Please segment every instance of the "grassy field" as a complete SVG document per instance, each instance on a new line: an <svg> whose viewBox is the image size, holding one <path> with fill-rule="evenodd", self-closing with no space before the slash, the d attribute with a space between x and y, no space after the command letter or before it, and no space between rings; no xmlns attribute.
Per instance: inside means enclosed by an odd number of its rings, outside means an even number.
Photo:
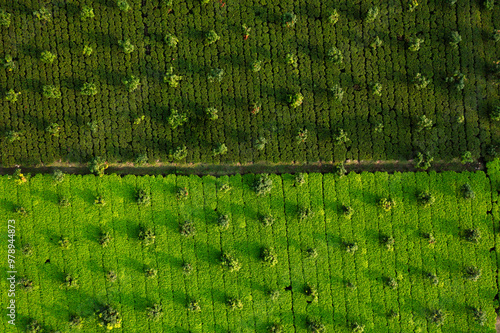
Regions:
<svg viewBox="0 0 500 333"><path fill-rule="evenodd" d="M273 187L270 195L259 197L252 188L255 175L214 177L180 176L70 176L57 185L49 175L38 175L19 186L5 176L0 177L0 219L16 219L17 275L33 281L33 290L25 291L18 284L16 295L18 320L15 330L2 319L0 332L23 332L31 319L37 319L45 328L67 332L72 314L84 318L82 332L104 332L97 324L96 311L104 304L111 304L120 311L123 319L122 328L113 331L134 332L263 332L273 323L282 323L285 332L307 332L308 319L318 319L329 332L350 332L354 321L364 325L367 332L494 332L497 285L497 253L495 249L499 214L496 190L492 192L489 178L483 173L426 173L352 173L342 178L329 174L307 174L305 184L297 185L293 174L271 175ZM221 266L221 251L233 253L242 269L232 272ZM159 321L149 321L145 309L155 303L162 304L164 315ZM435 196L435 203L427 209L419 205L415 197L424 189ZM154 244L147 246L139 240L140 226L152 229L156 236ZM466 266L478 266L483 274L476 282L463 279ZM467 228L477 228L482 236L478 244L465 241L462 236ZM187 220L194 222L196 233L188 238L180 234L179 225ZM446 314L443 326L439 326L428 320L430 311L440 309ZM274 250L277 263L271 267L260 258L264 247ZM149 207L136 204L136 189L145 189L151 200ZM481 327L474 319L472 307L482 308L487 316L487 323ZM475 193L475 199L468 200L461 198L459 187L468 182ZM381 197L395 198L396 206L387 212L377 205ZM102 230L110 232L112 238L107 248L99 245L99 237ZM227 229L223 230L216 224L219 214L229 215L231 220ZM226 303L231 296L237 298L244 304L242 309L231 310ZM66 273L77 278L79 287L71 288L63 284ZM392 251L380 243L383 236L392 236L395 241ZM264 226L259 217L270 214L276 219L271 226ZM186 308L192 299L198 300L201 312L192 312ZM22 255L19 249L29 242L34 252L31 256ZM354 213L350 219L342 215L342 205L352 206ZM188 189L188 199L177 199L176 192L179 187ZM68 237L71 246L64 250L58 243L62 235ZM358 250L354 253L347 253L345 243L357 242ZM19 204L29 212L26 217L13 212ZM62 195L68 198L72 206L61 207L58 203ZM185 262L192 264L193 272L186 276L182 267ZM309 217L301 220L297 214L305 208L310 208ZM117 281L107 281L106 274L111 270L117 273ZM146 268L156 268L156 277L146 277ZM436 275L439 281L435 286L427 276L428 272ZM308 285L317 291L317 297L305 294ZM422 233L432 233L436 241L432 245ZM103 196L105 206L94 204L96 196ZM6 308L8 299L3 292L0 307ZM1 289L8 290L7 279L1 279ZM269 294L274 289L280 292L274 301ZM391 277L397 285L394 289L387 285ZM226 193L220 189L223 184L231 185ZM398 315L394 319L387 316L393 311Z"/></svg>
<svg viewBox="0 0 500 333"><path fill-rule="evenodd" d="M48 1L43 4L51 15L50 22L40 21L32 14L43 6L36 0L0 0L0 7L12 15L10 26L1 28L0 45L3 49L0 60L11 55L15 69L0 69L0 120L0 162L2 166L46 164L61 160L85 163L95 156L101 156L111 162L143 160L168 162L177 148L187 147L187 155L175 162L196 163L307 162L357 160L409 160L418 152L429 151L434 158L449 161L469 150L475 160L499 144L499 122L490 120L490 113L498 104L498 79L493 72L493 63L500 59L500 44L493 41L493 31L499 28L494 19L500 14L500 5L487 11L482 0L461 0L453 6L442 0L421 0L415 11L409 11L408 0L307 0L267 0L209 1L208 5L199 0L173 1L128 1L132 9L122 12L113 0L84 0ZM445 80L456 72L464 73L466 80L462 91ZM169 122L174 109L187 116L188 121L175 129ZM182 79L176 88L163 81L170 68ZM61 98L48 98L43 95L44 86L52 85L60 90ZM418 72L431 81L426 88L418 90L413 82ZM288 96L299 92L304 96L302 105L293 108L288 101ZM343 54L343 63L335 64L328 55L333 46ZM130 93L124 83L132 75L139 79L140 86ZM95 83L97 95L85 95L80 92L85 83ZM221 81L210 82L209 77L214 68L225 71ZM92 6L95 18L81 19L83 5ZM432 126L419 132L418 127L421 115L432 121ZM296 14L296 23L289 27L283 25L285 13ZM410 40L417 37L423 41L418 51L410 51ZM379 15L372 23L366 18L371 7L379 8ZM44 50L57 56L51 64L41 61ZM220 143L227 146L227 154L214 156L213 151ZM135 49L126 54L119 42L128 39ZM221 39L209 45L207 33L213 29ZM177 46L169 46L164 39L168 33L178 38ZM331 90L337 85L344 90L343 98L340 102ZM218 119L211 120L205 111L211 107L218 109ZM10 89L19 94L17 102L6 101ZM450 44L454 30L462 39L456 47ZM371 86L376 83L382 84L381 96L374 95ZM306 141L297 144L299 132L307 129ZM338 13L338 23L332 23L329 18L334 8ZM288 54L296 58L295 65L286 62ZM382 43L378 48L370 47L377 37ZM92 48L92 54L84 55L85 46ZM268 142L259 149L257 142ZM254 103L262 105L258 113ZM340 135L342 129L349 140Z"/></svg>

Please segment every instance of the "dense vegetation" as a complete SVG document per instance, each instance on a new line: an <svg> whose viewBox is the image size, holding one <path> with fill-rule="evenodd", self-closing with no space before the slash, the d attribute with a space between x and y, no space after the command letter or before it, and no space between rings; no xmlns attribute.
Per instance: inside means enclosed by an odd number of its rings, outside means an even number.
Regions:
<svg viewBox="0 0 500 333"><path fill-rule="evenodd" d="M0 126L0 165L51 163L57 160L87 162L98 155L108 161L236 162L269 161L342 161L346 160L407 159L417 156L448 160L466 155L470 159L495 155L499 137L498 76L500 72L500 26L494 22L500 13L500 6L489 0L427 1L386 0L230 1L191 0L113 1L49 1L42 4L31 0L1 0L0 5L1 53L0 88L2 111Z"/></svg>
<svg viewBox="0 0 500 333"><path fill-rule="evenodd" d="M498 306L496 238L498 234L500 165L491 167L491 179L484 173L351 173L347 176L312 174L215 177L179 176L66 176L62 174L29 176L18 172L12 178L0 177L0 219L16 219L19 282L17 294L18 330L43 328L63 331L80 327L86 332L102 332L100 325L120 332L266 332L270 329L283 332L385 332L494 332L495 310ZM0 330L6 332L6 320L1 320ZM6 308L7 297L1 297L1 307ZM5 291L8 281L1 279L0 284Z"/></svg>

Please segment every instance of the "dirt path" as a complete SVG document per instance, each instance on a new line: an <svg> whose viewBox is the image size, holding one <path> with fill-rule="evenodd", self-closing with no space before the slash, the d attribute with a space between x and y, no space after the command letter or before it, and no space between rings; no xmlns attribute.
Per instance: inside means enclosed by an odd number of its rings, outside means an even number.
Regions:
<svg viewBox="0 0 500 333"><path fill-rule="evenodd" d="M169 174L188 175L192 174L199 175L212 175L216 176L253 173L269 173L276 174L306 172L314 172L325 173L334 172L335 166L332 162L327 163L289 164L274 164L266 163L244 164L234 164L230 165L224 164L189 164L179 165L167 163L159 163L155 165L135 166L131 163L111 164L105 174L110 174L115 173L121 175L131 174L138 175L148 175ZM414 167L414 164L412 160L403 162L397 161L376 161L346 162L345 167L348 172L353 171L359 173L365 171L370 172L374 172L378 171L391 173L398 172L406 172L423 171ZM54 169L59 169L68 174L88 174L89 170L86 164L78 164L61 163L48 165L25 167L21 167L23 172L32 174L43 173L52 173ZM463 165L458 162L438 162L433 163L431 167L426 171L454 171L458 172L465 171L485 170L485 165L479 162ZM0 175L5 174L11 174L15 171L16 167L11 168L0 168Z"/></svg>

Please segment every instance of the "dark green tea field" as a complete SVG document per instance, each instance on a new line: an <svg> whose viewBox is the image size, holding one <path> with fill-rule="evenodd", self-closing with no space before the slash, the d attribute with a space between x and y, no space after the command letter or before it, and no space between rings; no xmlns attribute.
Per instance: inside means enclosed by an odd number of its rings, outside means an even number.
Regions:
<svg viewBox="0 0 500 333"><path fill-rule="evenodd" d="M0 331L23 331L36 320L42 329L64 332L80 327L82 332L105 332L100 314L107 304L118 312L113 332L352 332L418 332L493 332L498 302L497 245L499 212L497 188L499 168L492 169L492 182L484 172L466 173L352 173L344 177L327 174L213 177L183 176L67 176L59 183L49 175L38 175L19 185L5 176L0 178L0 217L4 220L15 219L17 281L16 293L18 322L14 329L2 319ZM1 279L2 290L8 290L7 279ZM1 297L2 309L7 307L7 298ZM271 192L258 194L259 188Z"/></svg>
<svg viewBox="0 0 500 333"><path fill-rule="evenodd" d="M439 160L449 161L466 155L474 160L497 155L500 113L498 84L500 73L500 26L496 20L500 14L500 7L491 0L386 0L286 1L264 0L143 0L71 0L65 1L1 0L0 55L4 69L0 70L1 113L0 118L0 162L1 166L49 164L56 161L85 163L97 155L111 162L244 163L263 161L278 163L359 160L409 160L421 153Z"/></svg>

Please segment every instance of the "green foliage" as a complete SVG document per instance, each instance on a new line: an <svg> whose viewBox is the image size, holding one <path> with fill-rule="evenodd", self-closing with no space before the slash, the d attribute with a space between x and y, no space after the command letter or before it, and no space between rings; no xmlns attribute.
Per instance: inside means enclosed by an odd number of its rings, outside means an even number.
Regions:
<svg viewBox="0 0 500 333"><path fill-rule="evenodd" d="M418 120L416 126L417 132L420 132L426 130L432 129L433 125L433 124L432 120L428 118L424 115L420 116L419 115Z"/></svg>
<svg viewBox="0 0 500 333"><path fill-rule="evenodd" d="M415 86L418 90L424 89L428 86L431 81L432 80L428 79L421 74L422 73L417 73L414 79L413 78L413 82Z"/></svg>
<svg viewBox="0 0 500 333"><path fill-rule="evenodd" d="M184 144L183 146L179 146L174 150L176 151L170 150L169 155L169 159L178 161L183 159L187 157L188 151L186 146Z"/></svg>
<svg viewBox="0 0 500 333"><path fill-rule="evenodd" d="M54 169L54 171L52 175L53 179L55 183L60 183L64 181L66 175L59 169Z"/></svg>
<svg viewBox="0 0 500 333"><path fill-rule="evenodd" d="M146 309L148 319L152 321L158 321L164 314L163 309L161 305L157 303L156 303L151 306L148 306Z"/></svg>
<svg viewBox="0 0 500 333"><path fill-rule="evenodd" d="M413 36L409 38L408 43L408 50L414 52L419 51L422 43L425 41L423 40L425 39L414 36Z"/></svg>
<svg viewBox="0 0 500 333"><path fill-rule="evenodd" d="M7 29L10 25L11 21L11 14L0 8L0 26L6 27Z"/></svg>
<svg viewBox="0 0 500 333"><path fill-rule="evenodd" d="M344 245L345 248L347 253L349 253L353 254L358 250L358 246L356 242L345 242Z"/></svg>
<svg viewBox="0 0 500 333"><path fill-rule="evenodd" d="M145 276L148 278L153 278L157 276L157 270L154 268L146 268L145 271Z"/></svg>
<svg viewBox="0 0 500 333"><path fill-rule="evenodd" d="M133 75L130 75L122 81L129 93L137 89L140 85L140 79L137 77Z"/></svg>
<svg viewBox="0 0 500 333"><path fill-rule="evenodd" d="M447 1L449 5L453 5L458 1L456 0L447 0Z"/></svg>
<svg viewBox="0 0 500 333"><path fill-rule="evenodd" d="M19 215L24 217L28 216L28 211L22 206L14 206L14 212Z"/></svg>
<svg viewBox="0 0 500 333"><path fill-rule="evenodd" d="M31 333L42 333L43 331L43 329L38 321L34 319L31 319L26 328L26 332Z"/></svg>
<svg viewBox="0 0 500 333"><path fill-rule="evenodd" d="M177 127L181 126L188 121L188 118L186 113L179 113L179 111L175 109L174 108L171 112L170 116L168 118L168 122L172 128L172 129L176 129Z"/></svg>
<svg viewBox="0 0 500 333"><path fill-rule="evenodd" d="M67 207L71 206L71 202L68 197L62 196L61 196L58 202L58 205L61 207Z"/></svg>
<svg viewBox="0 0 500 333"><path fill-rule="evenodd" d="M388 250L392 251L395 243L395 239L392 236L384 235L381 238L381 242L386 248Z"/></svg>
<svg viewBox="0 0 500 333"><path fill-rule="evenodd" d="M383 42L382 41L379 37L380 36L376 36L372 43L370 45L371 48L375 50L376 49L382 46Z"/></svg>
<svg viewBox="0 0 500 333"><path fill-rule="evenodd" d="M191 264L187 262L184 262L182 266L183 273L186 275L190 275L193 271L193 268Z"/></svg>
<svg viewBox="0 0 500 333"><path fill-rule="evenodd" d="M33 14L39 21L48 22L50 22L52 18L52 15L49 10L45 7L41 7L38 11L34 11Z"/></svg>
<svg viewBox="0 0 500 333"><path fill-rule="evenodd" d="M57 137L59 136L59 131L60 133L61 127L56 123L50 123L46 129L47 133L48 133L52 136Z"/></svg>
<svg viewBox="0 0 500 333"><path fill-rule="evenodd" d="M262 60L254 60L251 64L251 68L253 72L259 72L262 68L262 62L263 64Z"/></svg>
<svg viewBox="0 0 500 333"><path fill-rule="evenodd" d="M324 325L319 319L315 318L308 318L306 319L306 323L308 330L312 333L322 333L326 332L326 329Z"/></svg>
<svg viewBox="0 0 500 333"><path fill-rule="evenodd" d="M458 70L456 70L453 75L446 78L446 82L448 82L454 84L455 88L459 91L463 90L465 86L466 76Z"/></svg>
<svg viewBox="0 0 500 333"><path fill-rule="evenodd" d="M250 27L249 27L245 24L242 25L242 27L244 32L244 36L246 40L250 35L251 29Z"/></svg>
<svg viewBox="0 0 500 333"><path fill-rule="evenodd" d="M275 221L275 219L272 215L268 214L269 215L262 215L261 218L261 222L264 227L268 227L273 225Z"/></svg>
<svg viewBox="0 0 500 333"><path fill-rule="evenodd" d="M89 162L89 168L90 172L100 177L102 177L103 176L105 171L108 167L108 164L102 157L98 156L94 158Z"/></svg>
<svg viewBox="0 0 500 333"><path fill-rule="evenodd" d="M460 191L464 199L473 199L475 198L475 194L470 184L466 183L461 186Z"/></svg>
<svg viewBox="0 0 500 333"><path fill-rule="evenodd" d="M373 6L375 7L371 7L368 11L365 20L366 23L372 23L379 17L379 13L380 13L379 9L377 6Z"/></svg>
<svg viewBox="0 0 500 333"><path fill-rule="evenodd" d="M22 246L21 251L24 256L29 257L33 255L33 248L31 244L29 243L27 243Z"/></svg>
<svg viewBox="0 0 500 333"><path fill-rule="evenodd" d="M492 40L497 43L498 42L500 42L500 29L496 29L498 30L494 30L492 36Z"/></svg>
<svg viewBox="0 0 500 333"><path fill-rule="evenodd" d="M43 95L48 98L52 98L57 99L61 98L61 94L60 89L52 85L44 85L43 88Z"/></svg>
<svg viewBox="0 0 500 333"><path fill-rule="evenodd" d="M221 259L221 264L225 267L231 272L235 271L239 271L241 267L241 265L238 260L232 253L228 252L222 252Z"/></svg>
<svg viewBox="0 0 500 333"><path fill-rule="evenodd" d="M292 108L296 108L302 104L303 100L303 95L299 92L298 92L288 96L288 102Z"/></svg>
<svg viewBox="0 0 500 333"><path fill-rule="evenodd" d="M308 284L307 284L304 289L304 292L311 302L317 302L318 300L318 292L316 288L315 287Z"/></svg>
<svg viewBox="0 0 500 333"><path fill-rule="evenodd" d="M379 205L383 210L387 212L389 211L396 206L396 203L394 199L390 197L384 197L379 200Z"/></svg>
<svg viewBox="0 0 500 333"><path fill-rule="evenodd" d="M82 20L86 20L88 18L94 18L95 16L93 9L94 8L84 5L83 5L81 9L80 15Z"/></svg>
<svg viewBox="0 0 500 333"><path fill-rule="evenodd" d="M148 246L154 244L156 236L154 232L151 228L146 228L145 226L141 226L139 230L138 238L142 243L144 246Z"/></svg>
<svg viewBox="0 0 500 333"><path fill-rule="evenodd" d="M267 144L267 139L265 137L261 136L255 141L255 146L257 150L262 150L264 149L266 144Z"/></svg>
<svg viewBox="0 0 500 333"><path fill-rule="evenodd" d="M484 326L487 322L487 315L485 311L480 308L476 307L473 307L472 309L475 320L477 321L480 326Z"/></svg>
<svg viewBox="0 0 500 333"><path fill-rule="evenodd" d="M410 0L410 2L408 4L408 11L411 12L415 11L415 10L418 6L419 5L417 0Z"/></svg>
<svg viewBox="0 0 500 333"><path fill-rule="evenodd" d="M18 101L18 96L22 93L20 92L15 92L14 89L10 89L6 94L5 99L7 101L13 103Z"/></svg>
<svg viewBox="0 0 500 333"><path fill-rule="evenodd" d="M353 332L360 333L364 332L365 327L366 326L357 322L354 322L351 326L352 333Z"/></svg>
<svg viewBox="0 0 500 333"><path fill-rule="evenodd" d="M79 329L80 329L83 327L83 323L84 321L81 316L76 315L72 315L70 319L69 324L70 328Z"/></svg>
<svg viewBox="0 0 500 333"><path fill-rule="evenodd" d="M317 250L315 249L317 248L308 248L306 251L306 256L308 259L312 259L317 258L318 254Z"/></svg>
<svg viewBox="0 0 500 333"><path fill-rule="evenodd" d="M231 221L231 217L229 215L225 214L219 214L218 218L217 219L217 225L218 225L220 230L227 230L229 226Z"/></svg>
<svg viewBox="0 0 500 333"><path fill-rule="evenodd" d="M117 0L117 5L120 10L126 12L131 10L131 7L127 1L128 0Z"/></svg>
<svg viewBox="0 0 500 333"><path fill-rule="evenodd" d="M490 118L495 121L500 121L500 106L495 106L497 107L493 108L490 114Z"/></svg>
<svg viewBox="0 0 500 333"><path fill-rule="evenodd" d="M137 156L134 162L134 164L140 166L144 165L148 163L148 158L147 154L141 154Z"/></svg>
<svg viewBox="0 0 500 333"><path fill-rule="evenodd" d="M4 67L6 69L10 72L17 68L14 62L13 57L10 55L6 55L5 58L0 60Z"/></svg>
<svg viewBox="0 0 500 333"><path fill-rule="evenodd" d="M106 274L106 280L111 283L116 282L117 278L117 276L115 272L113 271L108 271Z"/></svg>
<svg viewBox="0 0 500 333"><path fill-rule="evenodd" d="M385 282L386 286L392 289L396 289L398 287L398 283L396 279L392 277L387 277L385 280Z"/></svg>
<svg viewBox="0 0 500 333"><path fill-rule="evenodd" d="M163 78L164 83L166 83L171 87L178 87L179 83L183 78L183 76L180 76L173 73L173 68L171 65Z"/></svg>
<svg viewBox="0 0 500 333"><path fill-rule="evenodd" d="M216 82L221 82L224 74L224 70L219 68L212 68L208 76L208 80L209 82L213 82L218 81Z"/></svg>
<svg viewBox="0 0 500 333"><path fill-rule="evenodd" d="M423 170L427 170L431 165L432 162L434 158L431 156L429 152L423 152L425 153L418 152L415 159L415 167Z"/></svg>
<svg viewBox="0 0 500 333"><path fill-rule="evenodd" d="M335 99L336 100L340 102L342 101L344 95L344 91L339 84L335 84L331 89L332 92Z"/></svg>
<svg viewBox="0 0 500 333"><path fill-rule="evenodd" d="M336 134L334 139L336 144L344 144L350 141L350 140L347 135L347 133L343 130L345 129L338 129L337 133Z"/></svg>
<svg viewBox="0 0 500 333"><path fill-rule="evenodd" d="M302 144L306 142L308 137L308 130L304 128L303 129L299 129L296 137L296 141L298 145Z"/></svg>
<svg viewBox="0 0 500 333"><path fill-rule="evenodd" d="M98 91L96 84L91 82L85 82L82 87L80 91L81 94L84 95L94 96L95 95L99 92Z"/></svg>
<svg viewBox="0 0 500 333"><path fill-rule="evenodd" d="M78 289L79 287L78 278L70 274L66 274L62 285L69 289L72 288Z"/></svg>
<svg viewBox="0 0 500 333"><path fill-rule="evenodd" d="M261 109L261 103L259 102L254 102L253 104L252 102L251 109L251 113L254 114L254 115L259 113Z"/></svg>
<svg viewBox="0 0 500 333"><path fill-rule="evenodd" d="M479 243L481 238L481 234L478 229L466 229L464 232L464 236L465 240L466 240L473 243Z"/></svg>
<svg viewBox="0 0 500 333"><path fill-rule="evenodd" d="M178 187L176 193L176 198L179 200L186 200L189 196L189 192L187 188L185 187Z"/></svg>
<svg viewBox="0 0 500 333"><path fill-rule="evenodd" d="M337 10L338 9L333 9L330 13L328 17L328 20L330 24L335 25L338 21L340 16Z"/></svg>
<svg viewBox="0 0 500 333"><path fill-rule="evenodd" d="M198 301L199 300L193 299L188 303L187 309L191 312L201 312L201 308Z"/></svg>
<svg viewBox="0 0 500 333"><path fill-rule="evenodd" d="M135 46L131 43L130 39L126 38L128 39L120 40L118 41L118 45L121 47L124 53L128 54L132 53L135 49Z"/></svg>
<svg viewBox="0 0 500 333"><path fill-rule="evenodd" d="M461 156L461 163L464 164L470 163L474 162L474 160L470 151L465 151Z"/></svg>
<svg viewBox="0 0 500 333"><path fill-rule="evenodd" d="M209 119L212 120L217 120L218 118L218 111L217 109L213 107L210 107L206 109L206 114L207 114Z"/></svg>
<svg viewBox="0 0 500 333"><path fill-rule="evenodd" d="M93 51L92 47L91 47L87 45L85 45L83 49L82 55L83 54L85 56L89 56L91 55Z"/></svg>
<svg viewBox="0 0 500 333"><path fill-rule="evenodd" d="M294 27L297 21L297 16L292 12L287 12L283 15L282 20L282 25L287 28Z"/></svg>
<svg viewBox="0 0 500 333"><path fill-rule="evenodd" d="M296 55L292 53L287 53L285 60L286 63L293 66L295 68L297 68L298 64L298 59Z"/></svg>
<svg viewBox="0 0 500 333"><path fill-rule="evenodd" d="M487 10L492 10L494 8L495 0L484 0L484 5Z"/></svg>
<svg viewBox="0 0 500 333"><path fill-rule="evenodd" d="M230 310L234 311L235 310L240 310L243 308L243 304L241 300L239 298L233 297L229 297L227 301L227 304Z"/></svg>
<svg viewBox="0 0 500 333"><path fill-rule="evenodd" d="M270 266L274 266L278 263L277 256L273 248L270 248L266 247L261 250L261 257L264 262L265 263Z"/></svg>
<svg viewBox="0 0 500 333"><path fill-rule="evenodd" d="M347 174L347 170L346 170L343 162L340 162L335 164L333 169L332 171L340 178L346 175Z"/></svg>
<svg viewBox="0 0 500 333"><path fill-rule="evenodd" d="M283 327L284 326L279 323L273 323L268 327L267 331L270 333L284 333Z"/></svg>
<svg viewBox="0 0 500 333"><path fill-rule="evenodd" d="M71 243L68 237L63 235L64 236L61 236L59 241L58 242L59 246L63 249L69 249L71 247Z"/></svg>
<svg viewBox="0 0 500 333"><path fill-rule="evenodd" d="M13 178L16 185L20 185L27 182L27 179L21 171L21 169L19 168L17 168L12 176L12 180Z"/></svg>
<svg viewBox="0 0 500 333"><path fill-rule="evenodd" d="M457 48L459 43L462 41L462 38L458 32L459 31L452 31L449 38L450 39L449 43L453 48Z"/></svg>
<svg viewBox="0 0 500 333"><path fill-rule="evenodd" d="M111 236L110 232L106 231L101 231L101 233L99 239L99 244L103 247L107 247L111 241L112 240L112 236Z"/></svg>
<svg viewBox="0 0 500 333"><path fill-rule="evenodd" d="M481 269L475 266L469 266L465 268L464 277L467 280L474 281L474 282L478 280L481 276L482 274Z"/></svg>
<svg viewBox="0 0 500 333"><path fill-rule="evenodd" d="M371 90L373 95L376 96L382 96L382 88L383 88L382 84L378 82L375 82L371 84Z"/></svg>
<svg viewBox="0 0 500 333"><path fill-rule="evenodd" d="M306 183L306 174L302 173L296 173L294 178L295 178L294 186L300 186Z"/></svg>
<svg viewBox="0 0 500 333"><path fill-rule="evenodd" d="M431 310L429 317L429 320L438 326L439 326L443 325L446 317L446 315L441 309Z"/></svg>
<svg viewBox="0 0 500 333"><path fill-rule="evenodd" d="M426 208L432 206L432 205L435 201L435 197L429 192L425 191L421 191L423 192L418 193L417 197L417 201L422 207Z"/></svg>
<svg viewBox="0 0 500 333"><path fill-rule="evenodd" d="M20 277L16 284L20 287L19 288L27 292L28 292L32 291L34 287L33 285L33 281L25 277Z"/></svg>
<svg viewBox="0 0 500 333"><path fill-rule="evenodd" d="M99 326L104 327L108 330L110 330L116 328L121 328L122 319L120 313L116 310L110 305L105 305L104 307L99 310L97 314L98 316Z"/></svg>
<svg viewBox="0 0 500 333"><path fill-rule="evenodd" d="M100 206L105 206L106 204L105 198L103 196L99 195L95 197L94 204Z"/></svg>
<svg viewBox="0 0 500 333"><path fill-rule="evenodd" d="M196 229L194 223L191 221L185 221L181 224L180 225L179 230L181 234L182 235L186 237L194 236L196 233Z"/></svg>
<svg viewBox="0 0 500 333"><path fill-rule="evenodd" d="M439 280L437 276L434 274L429 272L428 274L427 272L427 277L431 282L433 285L437 285L439 284Z"/></svg>
<svg viewBox="0 0 500 333"><path fill-rule="evenodd" d="M213 148L212 152L214 157L219 155L223 155L227 153L227 146L223 143L218 143L216 147L214 148Z"/></svg>
<svg viewBox="0 0 500 333"><path fill-rule="evenodd" d="M207 32L205 36L206 40L206 44L210 45L211 44L217 42L220 38L220 36L213 30L211 30Z"/></svg>
<svg viewBox="0 0 500 333"><path fill-rule="evenodd" d="M178 42L179 41L177 37L172 34L168 33L167 33L164 38L164 40L167 46L172 47L173 47L177 46Z"/></svg>
<svg viewBox="0 0 500 333"><path fill-rule="evenodd" d="M136 117L134 120L133 124L136 125L140 125L145 119L145 115L141 115L141 116Z"/></svg>
<svg viewBox="0 0 500 333"><path fill-rule="evenodd" d="M350 219L352 216L354 212L354 209L350 206L342 205L342 213L345 218Z"/></svg>
<svg viewBox="0 0 500 333"><path fill-rule="evenodd" d="M143 189L138 189L136 193L136 200L139 206L149 206L151 203L151 198L149 194Z"/></svg>
<svg viewBox="0 0 500 333"><path fill-rule="evenodd" d="M337 48L335 47L331 47L327 52L327 58L331 61L336 65L344 63L343 62L343 55L341 51Z"/></svg>
<svg viewBox="0 0 500 333"><path fill-rule="evenodd" d="M271 178L270 179L269 174L260 174L256 179L253 185L253 187L257 195L258 196L262 196L266 195L270 193L273 187L273 182Z"/></svg>

